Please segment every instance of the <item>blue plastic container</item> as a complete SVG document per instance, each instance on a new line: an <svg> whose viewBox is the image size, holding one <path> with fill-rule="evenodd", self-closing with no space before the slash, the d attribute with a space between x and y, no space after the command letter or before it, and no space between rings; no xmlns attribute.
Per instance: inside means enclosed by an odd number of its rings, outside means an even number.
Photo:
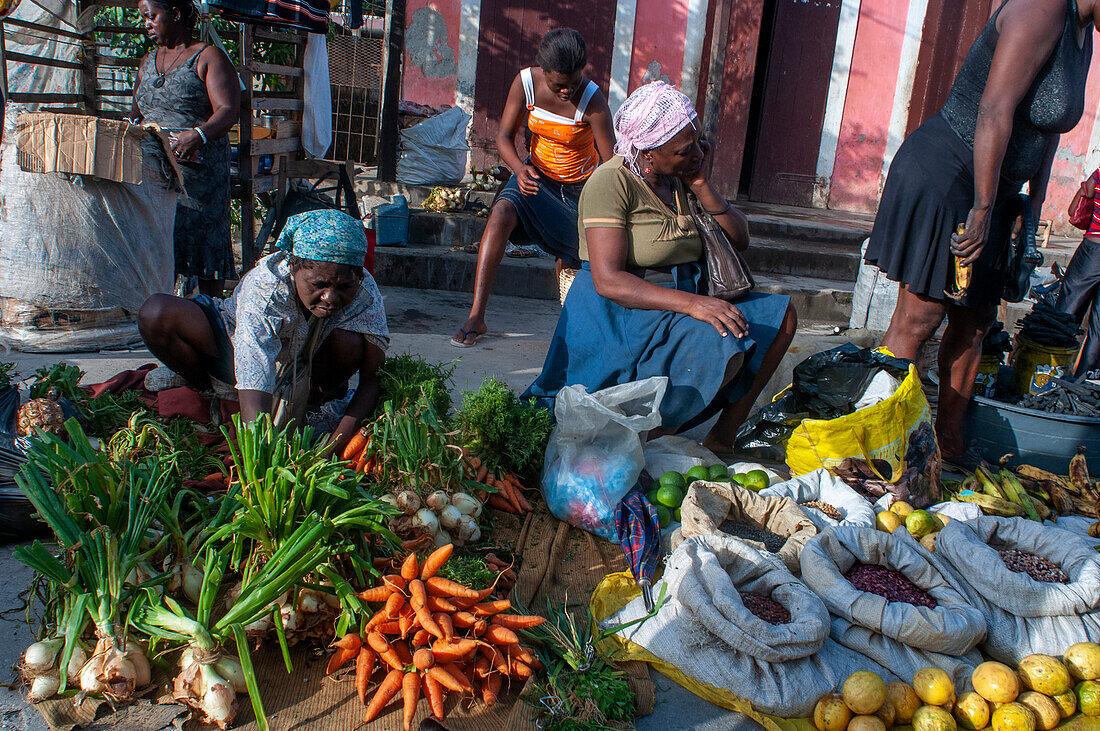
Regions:
<svg viewBox="0 0 1100 731"><path fill-rule="evenodd" d="M393 195L390 203L378 205L372 211L373 228L377 236L376 246L398 246L403 247L408 245L409 223L409 207L405 195Z"/></svg>
<svg viewBox="0 0 1100 731"><path fill-rule="evenodd" d="M965 434L967 439L976 443L977 450L994 465L1006 453L1014 453L1013 465L1025 463L1062 475L1067 474L1069 461L1076 452L1078 446L1083 446L1090 474L1100 474L1100 419L1091 417L1051 414L974 395L966 412Z"/></svg>

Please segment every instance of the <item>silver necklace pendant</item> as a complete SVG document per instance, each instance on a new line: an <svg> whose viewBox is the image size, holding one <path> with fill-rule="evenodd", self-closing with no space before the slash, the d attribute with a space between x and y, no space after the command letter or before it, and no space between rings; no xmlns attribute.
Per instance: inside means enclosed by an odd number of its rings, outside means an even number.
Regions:
<svg viewBox="0 0 1100 731"><path fill-rule="evenodd" d="M154 88L162 88L165 84L166 80L165 75L161 74L153 83Z"/></svg>

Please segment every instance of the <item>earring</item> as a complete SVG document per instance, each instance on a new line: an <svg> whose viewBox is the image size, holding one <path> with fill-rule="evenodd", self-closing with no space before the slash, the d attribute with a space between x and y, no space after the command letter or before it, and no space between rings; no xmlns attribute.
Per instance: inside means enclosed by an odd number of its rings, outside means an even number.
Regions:
<svg viewBox="0 0 1100 731"><path fill-rule="evenodd" d="M651 173L651 169L648 165L644 170L645 173L647 174Z"/></svg>

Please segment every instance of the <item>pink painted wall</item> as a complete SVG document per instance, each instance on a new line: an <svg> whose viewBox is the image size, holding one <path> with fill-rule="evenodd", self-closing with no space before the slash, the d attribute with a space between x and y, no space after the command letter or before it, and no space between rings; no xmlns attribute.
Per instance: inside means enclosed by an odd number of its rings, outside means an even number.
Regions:
<svg viewBox="0 0 1100 731"><path fill-rule="evenodd" d="M688 18L688 0L637 0L629 86L628 91L632 91L643 84L653 80L664 80L675 86L679 86L682 69Z"/></svg>
<svg viewBox="0 0 1100 731"><path fill-rule="evenodd" d="M460 0L408 0L406 7L406 30L402 90L402 99L433 106L454 105L456 93L460 12Z"/></svg>
<svg viewBox="0 0 1100 731"><path fill-rule="evenodd" d="M896 80L900 68L901 50L909 2L863 3L859 16L842 122L830 186L828 208L872 212L877 208L882 165L885 153Z"/></svg>
<svg viewBox="0 0 1100 731"><path fill-rule="evenodd" d="M1043 211L1042 218L1053 220L1055 232L1079 237L1081 233L1068 224L1067 208L1080 184L1100 163L1096 150L1089 149L1092 133L1100 106L1100 54L1093 54L1086 90L1085 114L1075 129L1061 137L1059 150L1053 164Z"/></svg>

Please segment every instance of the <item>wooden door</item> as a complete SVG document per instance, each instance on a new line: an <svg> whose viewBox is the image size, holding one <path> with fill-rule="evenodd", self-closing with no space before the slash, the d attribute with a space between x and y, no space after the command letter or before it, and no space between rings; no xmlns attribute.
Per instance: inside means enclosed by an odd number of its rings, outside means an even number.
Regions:
<svg viewBox="0 0 1100 731"><path fill-rule="evenodd" d="M954 0L929 0L920 45L907 126L907 134L912 132L924 121L942 108L957 73L970 48L988 21L992 12L1003 0L969 0L965 3Z"/></svg>
<svg viewBox="0 0 1100 731"><path fill-rule="evenodd" d="M572 27L584 35L588 53L587 76L598 84L606 98L608 88L614 37L616 0L482 0L480 14L480 30L474 103L475 107L471 140L473 166L480 168L499 162L495 139L507 94L514 77L522 68L533 65L541 38L549 30L560 27Z"/></svg>
<svg viewBox="0 0 1100 731"><path fill-rule="evenodd" d="M823 124L841 8L841 0L806 2L802 0L777 0L771 37L760 41L768 44L767 68L757 70L766 74L762 95L753 103L759 105L758 127L755 136L755 149L745 151L753 160L749 195L752 200L803 206L811 206Z"/></svg>

